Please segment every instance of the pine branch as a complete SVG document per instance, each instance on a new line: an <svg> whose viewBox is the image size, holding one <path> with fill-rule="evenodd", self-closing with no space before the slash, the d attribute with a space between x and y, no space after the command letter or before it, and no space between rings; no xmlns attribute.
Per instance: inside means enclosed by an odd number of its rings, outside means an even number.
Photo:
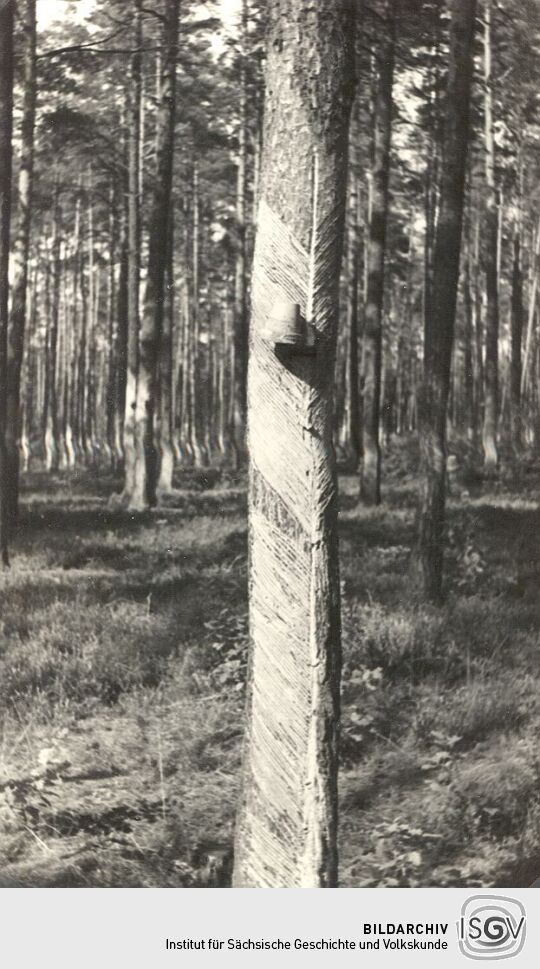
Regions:
<svg viewBox="0 0 540 969"><path fill-rule="evenodd" d="M72 45L68 47L47 50L36 54L37 59L38 58L50 57L60 55L65 53L78 52L88 49L92 49L99 45L107 43L116 37L127 28L123 25L101 40L97 41L93 41L86 44Z"/></svg>

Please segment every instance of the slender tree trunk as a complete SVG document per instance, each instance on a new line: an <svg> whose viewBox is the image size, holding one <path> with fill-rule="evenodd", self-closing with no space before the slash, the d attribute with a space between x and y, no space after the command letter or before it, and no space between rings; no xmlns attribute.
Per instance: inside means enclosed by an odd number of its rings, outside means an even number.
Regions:
<svg viewBox="0 0 540 969"><path fill-rule="evenodd" d="M143 509L156 504L156 446L154 438L154 423L156 406L157 370L162 323L164 284L168 244L168 220L171 198L175 113L176 63L178 36L179 0L165 0L162 40L163 51L161 93L157 122L159 129L156 180L151 214L147 277L139 343L139 361L135 423L135 462L133 486L128 503L132 509Z"/></svg>
<svg viewBox="0 0 540 969"><path fill-rule="evenodd" d="M68 322L67 276L64 271L61 278L60 311L58 345L58 425L59 467L63 469L68 466L66 441L66 384L69 372L67 360ZM67 242L64 252L67 262Z"/></svg>
<svg viewBox="0 0 540 969"><path fill-rule="evenodd" d="M174 317L172 323L172 376L171 399L171 442L174 460L175 464L181 464L183 455L180 445L180 431L182 419L182 398L183 376L182 360L183 346L182 295L182 285L179 286L178 291L174 290Z"/></svg>
<svg viewBox="0 0 540 969"><path fill-rule="evenodd" d="M201 401L199 397L200 363L199 341L200 257L200 209L198 164L196 160L193 171L192 212L192 244L191 248L192 272L191 298L189 308L188 344L189 364L189 381L190 443L195 466L200 467L206 465L206 459L201 442Z"/></svg>
<svg viewBox="0 0 540 969"><path fill-rule="evenodd" d="M424 260L424 319L430 312L430 304L433 282L433 263L438 204L440 161L441 114L440 105L441 12L442 7L439 3L432 6L432 41L428 71L428 126L429 136L425 186L425 220L426 224L425 235Z"/></svg>
<svg viewBox="0 0 540 969"><path fill-rule="evenodd" d="M471 266L470 231L467 235L468 242L464 262L463 293L464 315L463 349L464 395L463 408L465 429L468 437L472 437L474 425L474 384L473 351L474 329L473 301L471 285Z"/></svg>
<svg viewBox="0 0 540 969"><path fill-rule="evenodd" d="M159 369L160 383L159 448L160 456L159 477L157 487L158 494L169 494L173 489L174 456L173 445L173 421L172 398L173 365L174 297L174 219L172 209L169 214L167 254L163 315L163 325L160 349Z"/></svg>
<svg viewBox="0 0 540 969"><path fill-rule="evenodd" d="M8 516L12 524L16 523L18 511L20 433L21 429L20 402L21 371L23 356L26 315L32 196L36 99L36 0L25 0L23 18L24 47L23 82L24 89L22 113L20 162L18 185L18 202L17 221L13 244L13 280L11 314L8 338L6 412L6 442L8 469Z"/></svg>
<svg viewBox="0 0 540 969"><path fill-rule="evenodd" d="M473 275L474 271L473 248L471 181L471 159L469 154L468 169L468 180L465 191L468 197L467 209L464 216L465 222L465 253L463 261L463 305L464 317L463 340L463 417L466 434L469 439L474 439L476 427L475 422L475 390L476 384L474 351L475 341L475 317Z"/></svg>
<svg viewBox="0 0 540 969"><path fill-rule="evenodd" d="M499 401L498 346L499 332L498 277L498 219L495 174L495 150L493 124L493 101L491 56L492 48L491 23L491 0L484 0L484 71L485 91L484 102L485 124L486 208L486 326L485 369L485 398L483 434L484 470L489 473L496 471L498 463L497 437L498 433Z"/></svg>
<svg viewBox="0 0 540 969"><path fill-rule="evenodd" d="M30 282L27 303L27 332L26 336L21 376L21 392L20 396L21 418L21 445L22 471L27 472L30 466L31 454L32 417L36 410L35 401L37 397L37 371L33 341L35 339L38 314L37 307L38 303L37 296L38 262L36 257Z"/></svg>
<svg viewBox="0 0 540 969"><path fill-rule="evenodd" d="M475 354L475 365L474 369L475 377L474 408L474 439L479 439L483 424L484 382L484 355L482 299L482 289L480 279L480 220L477 216L473 239L471 239L472 253L471 277L472 287L473 330Z"/></svg>
<svg viewBox="0 0 540 969"><path fill-rule="evenodd" d="M86 412L87 396L88 333L89 329L88 290L85 269L85 247L81 242L80 247L80 257L78 261L79 277L79 289L81 297L81 319L77 366L77 442L80 456L84 459L87 452L87 416ZM80 226L83 221L81 205Z"/></svg>
<svg viewBox="0 0 540 969"><path fill-rule="evenodd" d="M228 311L226 299L223 299L220 309L220 322L218 332L219 336L218 351L217 394L217 406L218 410L216 431L217 443L222 463L227 463L230 451L229 442L227 414L226 372L228 348L227 342L228 320Z"/></svg>
<svg viewBox="0 0 540 969"><path fill-rule="evenodd" d="M6 396L8 321L9 262L11 205L12 154L13 100L13 38L14 4L11 0L0 0L0 553L4 566L9 565L8 544L8 492L9 473L5 438L6 426Z"/></svg>
<svg viewBox="0 0 540 969"><path fill-rule="evenodd" d="M58 447L58 417L57 394L57 357L61 264L61 225L60 192L57 175L56 177L51 248L52 278L52 289L50 303L50 312L47 319L48 333L47 403L45 438L45 444L46 466L47 470L57 470L59 458Z"/></svg>
<svg viewBox="0 0 540 969"><path fill-rule="evenodd" d="M470 95L472 82L475 17L475 0L453 0L450 31L450 50L442 163L440 211L436 229L433 265L433 284L429 310L425 322L424 374L420 412L420 430L422 493L419 521L419 552L425 596L430 600L437 601L441 598L442 584L446 470L446 427L459 267L468 136Z"/></svg>
<svg viewBox="0 0 540 969"><path fill-rule="evenodd" d="M531 428L529 432L528 438L537 452L540 448L540 396L538 388L540 376L540 340L538 335L540 331L540 314L537 310L536 315L536 330L535 349L532 364L532 384L533 392L531 396L530 407L531 419L530 417Z"/></svg>
<svg viewBox="0 0 540 969"><path fill-rule="evenodd" d="M116 269L118 242L118 211L115 184L110 185L109 203L110 207L109 216L109 241L107 287L107 305L108 351L107 356L108 362L106 384L106 447L109 460L112 468L116 467L115 439L116 390L118 365L118 337Z"/></svg>
<svg viewBox="0 0 540 969"><path fill-rule="evenodd" d="M114 417L114 450L115 460L119 465L124 457L124 426L126 411L126 396L128 353L128 215L127 207L128 191L127 179L122 178L120 185L122 189L120 205L119 254L118 286L116 294L116 316L117 322L114 351L115 365L115 383L114 392L115 396Z"/></svg>
<svg viewBox="0 0 540 969"><path fill-rule="evenodd" d="M540 273L540 221L536 229L536 235L532 231L531 276L531 281L529 291L529 303L526 338L525 343L521 382L521 397L526 392L529 382L529 362L532 355L532 347L538 288L538 284Z"/></svg>
<svg viewBox="0 0 540 969"><path fill-rule="evenodd" d="M71 371L70 378L70 399L67 417L66 436L66 442L69 466L73 468L77 462L77 444L80 439L79 406L79 301L80 279L80 263L81 257L80 242L81 234L80 197L76 201L72 249L73 254L72 287L72 305L71 320L72 338L70 350Z"/></svg>
<svg viewBox="0 0 540 969"><path fill-rule="evenodd" d="M511 409L512 431L512 444L516 453L520 453L522 442L521 386L522 376L522 341L524 313L523 308L523 283L521 259L521 230L520 219L518 218L514 227L512 279L511 306Z"/></svg>
<svg viewBox="0 0 540 969"><path fill-rule="evenodd" d="M191 423L191 389L192 383L191 362L192 358L191 349L191 310L188 285L185 285L182 290L181 299L182 333L182 377L181 400L181 422L180 433L184 462L191 462L193 458Z"/></svg>
<svg viewBox="0 0 540 969"><path fill-rule="evenodd" d="M250 476L250 629L251 633L250 692L242 801L237 830L234 885L250 887L325 887L337 884L337 734L339 714L340 642L335 458L332 445L331 396L338 321L337 308L345 200L347 133L352 90L354 5L348 0L315 0L305 5L293 0L271 0L269 14L265 131L261 176L261 190L253 274L253 308L248 385ZM289 313L297 306L316 336L313 355L289 353L266 336L269 318L283 311L283 300Z"/></svg>
<svg viewBox="0 0 540 969"><path fill-rule="evenodd" d="M96 282L94 252L94 223L92 193L93 189L92 175L90 170L88 184L88 195L89 199L88 212L88 293L87 356L83 386L85 440L86 448L86 460L92 467L94 463L94 403L95 383L97 376L95 369L95 324Z"/></svg>
<svg viewBox="0 0 540 969"><path fill-rule="evenodd" d="M358 322L359 300L359 262L360 246L358 173L356 161L358 130L358 124L355 109L351 123L349 151L349 184L347 238L347 328L348 342L347 365L347 386L348 400L347 415L348 419L347 442L351 457L352 470L357 470L360 454L360 413L359 382L359 331Z"/></svg>
<svg viewBox="0 0 540 969"><path fill-rule="evenodd" d="M242 44L240 70L239 114L237 172L236 208L237 246L235 266L235 375L236 379L235 396L235 435L236 457L239 462L245 457L245 443L246 393L248 347L248 329L246 283L246 225L247 191L247 76L246 68L248 15L247 0L242 0L241 13L241 30Z"/></svg>
<svg viewBox="0 0 540 969"><path fill-rule="evenodd" d="M367 292L365 312L362 456L360 484L361 497L367 504L378 504L380 500L381 458L380 435L382 329L384 294L384 267L385 263L392 118L392 97L394 61L395 10L393 0L385 0L384 7L385 24L376 58L377 81L374 118L371 214L369 232Z"/></svg>
<svg viewBox="0 0 540 969"><path fill-rule="evenodd" d="M128 99L128 176L126 289L127 295L127 369L125 393L125 412L123 434L124 458L124 480L123 499L130 503L135 487L136 442L135 438L138 370L139 362L140 294L140 250L141 242L140 219L140 156L142 91L141 78L141 65L142 23L141 0L135 0L134 54L132 55Z"/></svg>

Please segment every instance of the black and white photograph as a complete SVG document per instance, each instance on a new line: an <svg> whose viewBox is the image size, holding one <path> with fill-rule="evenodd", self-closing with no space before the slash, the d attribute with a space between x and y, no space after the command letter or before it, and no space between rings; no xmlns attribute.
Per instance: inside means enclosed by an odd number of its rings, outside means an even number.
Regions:
<svg viewBox="0 0 540 969"><path fill-rule="evenodd" d="M523 889L540 881L540 0L0 0L0 887L10 889L412 888Z"/></svg>

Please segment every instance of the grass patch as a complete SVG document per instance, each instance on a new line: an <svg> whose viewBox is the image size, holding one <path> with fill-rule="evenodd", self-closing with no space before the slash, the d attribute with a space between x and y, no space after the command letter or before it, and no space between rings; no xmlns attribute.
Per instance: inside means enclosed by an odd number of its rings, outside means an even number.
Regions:
<svg viewBox="0 0 540 969"><path fill-rule="evenodd" d="M133 516L109 501L119 484L111 475L32 475L26 482L21 526L11 572L0 577L0 866L4 879L30 886L222 886L230 882L233 829L240 775L247 641L247 562L244 482L236 476L189 471L181 476L176 492L155 512ZM477 481L451 500L449 514L448 599L440 610L422 605L409 577L417 489L414 454L401 442L388 461L384 506L372 510L359 506L357 478L342 476L340 521L344 657L341 768L341 884L346 885L529 885L540 873L540 771L537 755L539 672L540 563L535 544L540 515L530 479L523 473L519 491L508 478L480 494Z"/></svg>

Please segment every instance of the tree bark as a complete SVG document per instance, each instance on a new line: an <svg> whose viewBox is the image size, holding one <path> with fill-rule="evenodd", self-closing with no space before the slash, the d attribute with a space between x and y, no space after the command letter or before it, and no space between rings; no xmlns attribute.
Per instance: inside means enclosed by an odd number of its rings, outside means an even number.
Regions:
<svg viewBox="0 0 540 969"><path fill-rule="evenodd" d="M169 217L166 268L166 276L164 297L162 337L160 343L159 366L160 385L159 416L159 453L160 461L157 488L158 494L170 494L173 489L174 455L173 446L173 411L172 407L173 395L173 339L174 317L174 221L173 212L170 210Z"/></svg>
<svg viewBox="0 0 540 969"><path fill-rule="evenodd" d="M117 382L118 360L118 327L116 294L117 290L116 279L116 267L118 244L118 220L117 193L115 183L111 182L109 196L109 240L107 286L107 324L108 334L106 392L105 400L106 416L106 432L105 441L108 459L113 470L116 468L115 441L116 387Z"/></svg>
<svg viewBox="0 0 540 969"><path fill-rule="evenodd" d="M474 332L474 321L473 298L471 274L472 260L472 241L470 204L469 202L465 235L466 241L466 249L463 266L464 270L463 279L464 328L463 333L463 389L464 393L463 410L465 430L468 438L473 438L475 423L474 408L475 376L473 358Z"/></svg>
<svg viewBox="0 0 540 969"><path fill-rule="evenodd" d="M522 442L521 386L522 376L522 342L524 315L523 298L523 282L521 258L521 230L520 219L517 217L514 229L511 304L511 372L510 376L511 392L512 443L515 453L520 453Z"/></svg>
<svg viewBox="0 0 540 969"><path fill-rule="evenodd" d="M475 357L474 371L475 379L474 404L474 436L475 440L479 439L483 426L484 382L484 352L483 329L482 299L480 257L480 219L477 215L473 236L471 240L472 254L471 274L472 291L473 330Z"/></svg>
<svg viewBox="0 0 540 969"><path fill-rule="evenodd" d="M128 502L130 508L141 510L156 504L157 464L157 452L154 437L158 363L163 311L164 283L168 244L168 222L171 197L175 115L176 65L178 38L179 0L166 0L163 14L161 99L158 108L157 124L159 129L155 189L151 213L147 277L139 341L139 359L135 421L135 461L133 487Z"/></svg>
<svg viewBox="0 0 540 969"><path fill-rule="evenodd" d="M522 369L521 386L521 397L526 392L529 382L530 360L532 347L538 288L538 282L540 274L540 221L536 228L536 232L532 231L532 241L530 261L530 266L531 280L529 290L529 300L527 328Z"/></svg>
<svg viewBox="0 0 540 969"><path fill-rule="evenodd" d="M9 475L5 437L6 429L6 389L7 367L9 267L11 204L13 105L13 39L14 3L10 0L0 0L0 553L4 566L9 565L8 542L8 487Z"/></svg>
<svg viewBox="0 0 540 969"><path fill-rule="evenodd" d="M463 410L465 430L468 438L473 437L474 419L474 380L473 357L473 311L471 287L470 268L471 261L469 251L465 256L463 288L464 302L463 362Z"/></svg>
<svg viewBox="0 0 540 969"><path fill-rule="evenodd" d="M497 435L498 431L499 397L498 350L499 328L498 281L498 219L495 174L495 150L493 124L493 103L491 54L492 50L491 21L491 0L484 0L484 77L485 87L484 106L485 140L486 204L486 260L485 264L486 278L486 335L485 358L485 400L483 430L484 469L488 473L496 472L498 463Z"/></svg>
<svg viewBox="0 0 540 969"><path fill-rule="evenodd" d="M37 379L38 373L35 356L35 349L31 341L35 338L38 313L37 308L38 301L37 296L38 262L36 258L28 290L27 309L27 334L25 342L26 346L22 364L20 405L21 411L21 468L24 473L29 470L31 458L31 440L32 418L36 410L36 401L38 394Z"/></svg>
<svg viewBox="0 0 540 969"><path fill-rule="evenodd" d="M235 379L235 439L236 459L239 462L245 461L245 439L246 395L248 345L248 328L246 282L246 224L247 190L247 76L246 70L248 13L247 0L242 0L241 13L241 32L242 44L240 70L239 115L237 168L236 211L237 246L235 266Z"/></svg>
<svg viewBox="0 0 540 969"><path fill-rule="evenodd" d="M127 228L127 215L123 212L121 218L120 245L120 263L118 276L117 303L116 311L117 325L115 344L115 364L114 453L116 462L120 463L124 457L124 427L126 408L127 365L128 347L128 247Z"/></svg>
<svg viewBox="0 0 540 969"><path fill-rule="evenodd" d="M140 248L141 244L140 215L141 194L140 189L140 176L141 108L142 98L141 67L142 23L141 0L135 0L134 52L131 61L128 100L128 192L127 215L127 354L127 369L125 389L125 410L123 434L124 462L124 478L123 499L128 504L135 490L137 385L139 360L140 296Z"/></svg>
<svg viewBox="0 0 540 969"><path fill-rule="evenodd" d="M70 385L70 397L66 428L66 442L69 466L73 468L77 462L77 447L81 438L79 404L79 376L80 354L79 325L79 295L81 278L81 201L79 196L76 200L72 249L72 297L73 295L71 318L72 337L70 359L71 364Z"/></svg>
<svg viewBox="0 0 540 969"><path fill-rule="evenodd" d="M69 466L67 447L67 427L66 414L67 388L69 377L68 352L68 318L67 275L65 271L62 275L62 281L60 297L60 305L61 309L59 325L58 356L58 430L59 452L59 465L62 470ZM67 241L64 252L66 263L69 257Z"/></svg>
<svg viewBox="0 0 540 969"><path fill-rule="evenodd" d="M193 171L192 202L191 266L192 270L191 289L191 296L189 303L187 332L188 336L189 378L189 409L190 445L195 467L206 466L207 460L202 443L201 422L201 401L199 393L200 385L200 349L199 345L200 321L200 210L198 161L195 161Z"/></svg>
<svg viewBox="0 0 540 969"><path fill-rule="evenodd" d="M58 437L57 376L57 359L60 291L61 278L61 223L60 190L57 174L55 180L54 207L51 245L52 291L50 295L50 312L47 319L48 333L47 378L47 403L45 429L45 461L47 470L57 470L59 460Z"/></svg>
<svg viewBox="0 0 540 969"><path fill-rule="evenodd" d="M99 292L99 282L96 282L96 273L94 243L93 177L90 168L88 183L88 302L87 329L87 358L83 385L85 441L86 449L86 461L92 468L95 458L94 445L95 441L94 437L95 415L94 407L95 387L97 376L95 369L96 300L96 296Z"/></svg>
<svg viewBox="0 0 540 969"><path fill-rule="evenodd" d="M461 241L466 162L468 149L470 92L472 80L475 15L475 0L453 0L450 31L450 46L442 161L440 209L435 238L432 293L425 321L424 374L420 412L420 435L422 492L419 522L419 556L422 570L424 592L427 599L438 602L442 593L446 468L446 427Z"/></svg>
<svg viewBox="0 0 540 969"><path fill-rule="evenodd" d="M20 435L21 429L20 394L26 313L31 220L34 153L34 135L36 104L36 0L25 0L23 19L24 47L23 80L24 92L23 96L17 221L13 245L13 279L11 313L8 337L6 407L6 439L8 484L7 511L11 524L16 523L18 512Z"/></svg>
<svg viewBox="0 0 540 969"><path fill-rule="evenodd" d="M425 177L425 222L424 273L424 319L431 311L430 305L433 282L433 265L435 234L439 201L441 149L441 117L440 92L441 58L442 5L437 3L432 6L431 16L431 36L432 42L429 56L427 85L429 102L428 113L428 130L429 134L428 153Z"/></svg>
<svg viewBox="0 0 540 969"><path fill-rule="evenodd" d="M77 442L80 456L84 461L87 451L87 384L88 362L88 338L89 326L88 289L85 268L85 252L86 248L83 243L84 234L83 227L83 211L82 200L79 209L79 230L81 234L79 238L78 283L81 299L81 320L77 358Z"/></svg>
<svg viewBox="0 0 540 969"><path fill-rule="evenodd" d="M352 470L356 471L360 456L360 433L359 338L358 316L359 306L359 266L360 244L359 207L357 156L358 121L354 110L351 125L349 147L349 180L347 242L347 333L348 337L347 368L347 444L350 454Z"/></svg>
<svg viewBox="0 0 540 969"><path fill-rule="evenodd" d="M361 498L368 504L380 504L381 454L380 435L382 328L384 293L384 267L385 263L392 118L392 96L394 67L395 9L393 0L385 0L384 7L385 24L376 56L376 85L374 119L371 211L369 233L366 306L365 311L362 456L360 483Z"/></svg>
<svg viewBox="0 0 540 969"><path fill-rule="evenodd" d="M340 641L335 458L332 443L332 385L337 333L339 280L345 200L347 137L352 90L353 54L353 3L347 0L272 1L269 6L264 143L261 176L261 190L252 283L252 319L248 383L251 649L248 724L241 809L237 826L234 885L250 887L325 887L337 884L337 736L339 713ZM265 336L271 318L283 301L297 305L316 337L313 354L288 353Z"/></svg>

